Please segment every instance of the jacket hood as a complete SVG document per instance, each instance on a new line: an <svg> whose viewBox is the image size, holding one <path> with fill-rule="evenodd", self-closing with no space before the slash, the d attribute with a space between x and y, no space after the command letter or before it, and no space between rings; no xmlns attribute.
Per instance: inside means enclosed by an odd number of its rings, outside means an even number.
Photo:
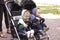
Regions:
<svg viewBox="0 0 60 40"><path fill-rule="evenodd" d="M24 19L24 15L27 10L25 9L23 10L22 10L21 14L21 18Z"/></svg>
<svg viewBox="0 0 60 40"><path fill-rule="evenodd" d="M32 14L36 15L36 12L38 8L33 8L32 13Z"/></svg>

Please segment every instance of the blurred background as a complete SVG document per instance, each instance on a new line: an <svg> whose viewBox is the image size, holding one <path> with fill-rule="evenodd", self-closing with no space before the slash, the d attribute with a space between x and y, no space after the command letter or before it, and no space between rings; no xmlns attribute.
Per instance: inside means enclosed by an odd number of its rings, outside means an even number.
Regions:
<svg viewBox="0 0 60 40"><path fill-rule="evenodd" d="M39 7L41 9L42 13L46 13L45 14L47 13L58 14L59 16L60 12L60 0L32 0L36 3L37 7Z"/></svg>

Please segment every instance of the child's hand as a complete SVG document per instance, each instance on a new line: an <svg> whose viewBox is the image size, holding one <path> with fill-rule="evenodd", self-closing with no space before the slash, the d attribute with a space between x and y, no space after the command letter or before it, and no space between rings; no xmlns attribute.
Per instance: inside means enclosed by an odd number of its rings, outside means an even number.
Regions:
<svg viewBox="0 0 60 40"><path fill-rule="evenodd" d="M35 18L40 21L40 18L38 17Z"/></svg>
<svg viewBox="0 0 60 40"><path fill-rule="evenodd" d="M22 25L26 28L29 26L26 24Z"/></svg>

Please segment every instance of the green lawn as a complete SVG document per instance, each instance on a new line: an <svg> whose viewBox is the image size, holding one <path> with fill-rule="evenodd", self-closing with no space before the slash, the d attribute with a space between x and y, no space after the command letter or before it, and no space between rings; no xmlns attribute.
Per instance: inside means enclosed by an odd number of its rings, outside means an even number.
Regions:
<svg viewBox="0 0 60 40"><path fill-rule="evenodd" d="M48 13L51 13L60 15L60 6L58 5L50 5L46 6L39 6L37 7L41 9L41 13L46 13L44 14Z"/></svg>

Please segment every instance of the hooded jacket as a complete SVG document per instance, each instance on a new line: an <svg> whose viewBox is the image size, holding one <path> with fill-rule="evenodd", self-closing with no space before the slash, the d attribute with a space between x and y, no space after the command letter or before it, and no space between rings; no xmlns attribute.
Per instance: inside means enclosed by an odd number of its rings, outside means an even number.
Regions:
<svg viewBox="0 0 60 40"><path fill-rule="evenodd" d="M26 10L22 10L21 15L21 19L19 19L18 24L20 25L18 25L20 29L24 28L23 24L25 24L24 19L23 17Z"/></svg>
<svg viewBox="0 0 60 40"><path fill-rule="evenodd" d="M30 26L30 22L24 19L24 13L28 10L22 10L21 16L21 20L20 18L18 24L19 24L19 28L22 29L24 28L23 24L26 24Z"/></svg>
<svg viewBox="0 0 60 40"><path fill-rule="evenodd" d="M36 19L37 15L36 17L36 12L38 8L33 8L32 13L30 17L31 20L35 22L39 21ZM39 16L40 20L40 23L42 23L46 20L44 18L40 17Z"/></svg>
<svg viewBox="0 0 60 40"><path fill-rule="evenodd" d="M45 29L43 27L47 27L48 26L44 23L45 19L41 17L40 18L39 16L40 20L39 22L36 18L37 16L36 17L36 12L38 8L34 8L32 11L32 13L30 17L31 21L33 22L35 26L39 27L38 28L39 29ZM41 26L42 27L40 27L37 26Z"/></svg>

